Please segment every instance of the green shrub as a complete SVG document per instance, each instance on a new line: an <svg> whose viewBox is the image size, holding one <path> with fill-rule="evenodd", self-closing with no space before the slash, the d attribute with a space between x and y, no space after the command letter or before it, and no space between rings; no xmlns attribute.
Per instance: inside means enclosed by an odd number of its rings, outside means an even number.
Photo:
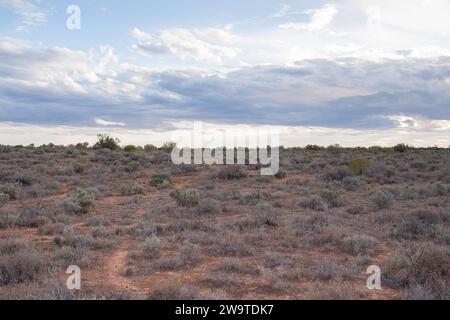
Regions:
<svg viewBox="0 0 450 320"><path fill-rule="evenodd" d="M198 205L200 200L200 198L199 194L196 190L184 189L179 189L175 191L174 191L170 194L176 201L179 206L186 207L194 207Z"/></svg>
<svg viewBox="0 0 450 320"><path fill-rule="evenodd" d="M118 191L123 195L131 195L144 194L145 192L145 188L143 185L139 184L132 184L122 183L117 186Z"/></svg>
<svg viewBox="0 0 450 320"><path fill-rule="evenodd" d="M64 207L67 212L77 214L87 214L90 208L95 205L95 197L92 193L82 189L78 189L70 194L70 195L64 202Z"/></svg>
<svg viewBox="0 0 450 320"><path fill-rule="evenodd" d="M370 160L366 158L361 157L351 161L348 166L349 170L356 174L360 174L361 175L369 168L371 163Z"/></svg>
<svg viewBox="0 0 450 320"><path fill-rule="evenodd" d="M113 151L116 150L120 149L119 142L120 144L120 140L111 137L107 134L99 134L98 136L97 134L98 142L92 147L96 150L101 149L108 149Z"/></svg>
<svg viewBox="0 0 450 320"><path fill-rule="evenodd" d="M128 145L126 146L122 149L126 152L137 152L141 150L142 149L138 147L133 145Z"/></svg>
<svg viewBox="0 0 450 320"><path fill-rule="evenodd" d="M151 179L151 183L154 187L159 188L167 188L170 186L171 182L171 176L167 174L161 173L163 174L157 174L152 176Z"/></svg>

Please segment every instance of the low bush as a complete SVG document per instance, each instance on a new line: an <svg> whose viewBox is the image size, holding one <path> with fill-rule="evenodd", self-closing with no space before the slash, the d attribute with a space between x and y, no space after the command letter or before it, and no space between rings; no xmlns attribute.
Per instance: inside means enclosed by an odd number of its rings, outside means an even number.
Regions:
<svg viewBox="0 0 450 320"><path fill-rule="evenodd" d="M132 184L122 183L117 186L118 191L123 195L131 195L144 194L145 192L145 188L143 185L139 184Z"/></svg>
<svg viewBox="0 0 450 320"><path fill-rule="evenodd" d="M218 177L221 179L226 180L238 179L247 177L247 173L245 167L238 165L224 165L218 173Z"/></svg>
<svg viewBox="0 0 450 320"><path fill-rule="evenodd" d="M174 191L170 194L173 198L174 198L179 206L186 207L194 207L198 205L200 201L200 197L199 193L195 190L187 189L179 189Z"/></svg>
<svg viewBox="0 0 450 320"><path fill-rule="evenodd" d="M200 215L218 214L222 212L221 206L219 202L217 200L211 199L202 199L199 203L197 210Z"/></svg>
<svg viewBox="0 0 450 320"><path fill-rule="evenodd" d="M76 162L72 164L73 169L75 173L82 174L84 171L84 166L81 164L77 162Z"/></svg>
<svg viewBox="0 0 450 320"><path fill-rule="evenodd" d="M21 184L17 182L13 183L8 183L0 184L0 194L4 194L8 196L10 200L16 200L18 192L21 186Z"/></svg>
<svg viewBox="0 0 450 320"><path fill-rule="evenodd" d="M169 187L171 183L171 179L170 175L166 174L162 173L164 174L156 174L151 177L151 183L154 187L159 188L167 188Z"/></svg>
<svg viewBox="0 0 450 320"><path fill-rule="evenodd" d="M144 253L147 258L151 258L152 259L160 257L161 241L156 235L152 235L152 236L146 239L143 245L144 249Z"/></svg>
<svg viewBox="0 0 450 320"><path fill-rule="evenodd" d="M300 206L304 208L307 208L318 211L324 211L328 209L328 207L325 201L319 196L315 195L316 196L312 196L311 198L300 201Z"/></svg>
<svg viewBox="0 0 450 320"><path fill-rule="evenodd" d="M370 167L371 163L369 159L362 157L356 159L351 161L348 166L349 170L356 174L362 175L366 170Z"/></svg>
<svg viewBox="0 0 450 320"><path fill-rule="evenodd" d="M426 244L422 245L414 245L408 248L400 250L388 258L383 267L384 281L395 288L404 288L408 289L420 287L427 289L429 295L431 294L434 299L450 299L450 251L448 247L442 247L431 244Z"/></svg>
<svg viewBox="0 0 450 320"><path fill-rule="evenodd" d="M377 191L371 196L371 200L374 206L377 210L387 209L391 207L393 203L394 199L391 193L386 192L382 191Z"/></svg>
<svg viewBox="0 0 450 320"><path fill-rule="evenodd" d="M67 212L73 214L86 214L90 211L88 210L95 205L95 198L94 194L86 190L78 189L70 194L70 195L64 202L64 207Z"/></svg>
<svg viewBox="0 0 450 320"><path fill-rule="evenodd" d="M370 236L364 235L355 235L349 236L344 238L342 242L345 250L349 253L353 255L363 255L371 253L375 247L378 242L376 238Z"/></svg>
<svg viewBox="0 0 450 320"><path fill-rule="evenodd" d="M19 284L37 279L45 269L46 265L46 261L43 256L36 251L30 244L22 243L13 243L6 250L4 246L0 249L2 252L2 257L0 260L0 285Z"/></svg>

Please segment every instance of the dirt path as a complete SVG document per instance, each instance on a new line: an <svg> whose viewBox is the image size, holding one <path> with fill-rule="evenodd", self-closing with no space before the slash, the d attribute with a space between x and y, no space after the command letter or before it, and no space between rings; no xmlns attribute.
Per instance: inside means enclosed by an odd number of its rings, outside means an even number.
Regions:
<svg viewBox="0 0 450 320"><path fill-rule="evenodd" d="M122 291L128 291L134 294L134 298L139 299L145 299L147 295L145 291L141 288L136 286L132 278L126 277L127 263L127 257L131 243L123 243L120 247L115 250L112 254L108 255L105 259L104 278L106 283L112 286L117 290Z"/></svg>

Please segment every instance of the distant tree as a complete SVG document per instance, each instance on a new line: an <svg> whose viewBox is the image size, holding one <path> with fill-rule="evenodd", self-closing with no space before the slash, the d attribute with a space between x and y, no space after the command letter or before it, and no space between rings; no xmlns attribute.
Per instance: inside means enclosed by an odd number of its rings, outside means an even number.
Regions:
<svg viewBox="0 0 450 320"><path fill-rule="evenodd" d="M176 147L176 143L174 142L165 142L161 148L159 149L165 152L172 152L172 150Z"/></svg>
<svg viewBox="0 0 450 320"><path fill-rule="evenodd" d="M80 149L85 149L89 146L89 142L85 142L81 143L77 143L75 146L75 148Z"/></svg>
<svg viewBox="0 0 450 320"><path fill-rule="evenodd" d="M308 145L304 148L307 150L312 151L316 151L324 149L323 147L316 145Z"/></svg>
<svg viewBox="0 0 450 320"><path fill-rule="evenodd" d="M120 141L119 139L110 137L108 134L99 134L97 135L98 141L93 147L95 149L108 149L113 151L121 148L120 147L119 145Z"/></svg>
<svg viewBox="0 0 450 320"><path fill-rule="evenodd" d="M148 144L144 146L144 150L147 152L152 152L157 150L157 147L151 144Z"/></svg>
<svg viewBox="0 0 450 320"><path fill-rule="evenodd" d="M393 147L393 150L396 152L403 153L407 151L407 150L411 148L411 147L407 145L402 143L403 144L399 144Z"/></svg>

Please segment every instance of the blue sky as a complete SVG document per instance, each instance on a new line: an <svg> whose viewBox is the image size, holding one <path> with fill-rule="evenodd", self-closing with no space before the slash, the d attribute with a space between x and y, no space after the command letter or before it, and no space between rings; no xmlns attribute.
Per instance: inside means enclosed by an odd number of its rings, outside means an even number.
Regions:
<svg viewBox="0 0 450 320"><path fill-rule="evenodd" d="M421 0L251 1L88 1L0 0L0 143L73 143L76 139L93 140L96 132L110 132L128 143L163 142L170 132L198 120L218 128L233 126L277 126L285 133L283 142L288 145L313 143L354 145L389 144L407 142L419 145L447 145L450 132L450 3L446 0ZM70 30L66 27L67 7L76 4L81 10L81 30Z"/></svg>

